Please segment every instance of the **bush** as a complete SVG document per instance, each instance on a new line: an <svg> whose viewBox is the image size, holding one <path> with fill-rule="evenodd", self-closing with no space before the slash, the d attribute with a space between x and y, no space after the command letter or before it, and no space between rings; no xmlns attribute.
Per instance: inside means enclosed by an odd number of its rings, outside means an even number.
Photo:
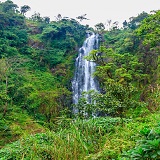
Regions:
<svg viewBox="0 0 160 160"><path fill-rule="evenodd" d="M160 159L160 123L158 126L153 129L147 128L149 127L144 127L140 132L141 136L142 134L142 139L138 141L136 147L128 151L123 154L125 159L126 158L132 160L132 159L135 160L156 160Z"/></svg>

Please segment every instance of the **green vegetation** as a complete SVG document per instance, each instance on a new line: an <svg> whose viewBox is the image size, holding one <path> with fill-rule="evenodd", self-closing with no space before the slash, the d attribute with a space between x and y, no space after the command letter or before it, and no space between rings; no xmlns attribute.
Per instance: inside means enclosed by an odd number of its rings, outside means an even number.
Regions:
<svg viewBox="0 0 160 160"><path fill-rule="evenodd" d="M72 159L70 160L79 159L92 159L96 160L103 159L126 159L124 158L133 159L129 157L140 159L144 159L150 157L155 157L152 159L158 159L159 155L159 137L160 131L158 126L157 121L160 121L160 118L158 114L152 114L144 118L124 119L123 125L120 118L113 118L109 117L105 118L95 118L87 120L88 121L82 120L60 119L57 121L58 125L55 132L47 131L44 133L26 136L0 150L0 155L1 159L43 159ZM122 151L129 150L127 153ZM149 145L145 144L148 143ZM129 149L134 148L131 150Z"/></svg>
<svg viewBox="0 0 160 160"><path fill-rule="evenodd" d="M55 21L50 21L50 17L41 17L40 13L36 13L29 18L25 18L25 13L31 8L27 5L21 6L18 11L18 6L11 1L8 0L4 2L0 2L0 149L0 160L20 159L38 159L73 160L77 159L100 160L110 159L125 160L130 160L134 159L143 160L156 160L160 159L160 114L159 116L160 97L160 11L154 11L151 15L144 12L135 17L130 18L130 22L124 21L123 28L119 29L116 21L107 32L104 24L100 23L95 26L101 40L99 49L92 51L86 59L94 61L98 64L94 75L98 79L101 92L99 93L90 92L92 103L88 104L84 95L77 105L79 112L75 115L71 114L73 106L72 101L71 81L74 73L74 64L78 51L84 40L86 31L94 29L81 25L77 20L70 18L63 18L59 13ZM83 15L76 18L81 21L88 18Z"/></svg>
<svg viewBox="0 0 160 160"><path fill-rule="evenodd" d="M15 124L16 122L10 120L11 115L17 110L26 116L33 121L37 121L47 127L52 128L50 124L54 122L56 117L63 115L64 110L67 114L71 107L71 102L72 98L71 93L71 84L70 82L74 72L74 60L77 55L77 50L82 44L85 37L86 26L82 26L80 23L73 19L58 18L58 21L50 21L48 17L42 17L36 12L31 18L27 19L24 15L30 8L29 6L22 6L20 12L17 10L18 6L9 0L0 4L0 54L0 117L2 120L2 126L6 123L7 129L11 131L12 125L18 125L22 131L17 138L5 138L7 139L2 138L0 146L2 147L7 143L20 137L23 132L23 123ZM1 132L5 134L6 130L2 127ZM11 132L10 134L15 134Z"/></svg>

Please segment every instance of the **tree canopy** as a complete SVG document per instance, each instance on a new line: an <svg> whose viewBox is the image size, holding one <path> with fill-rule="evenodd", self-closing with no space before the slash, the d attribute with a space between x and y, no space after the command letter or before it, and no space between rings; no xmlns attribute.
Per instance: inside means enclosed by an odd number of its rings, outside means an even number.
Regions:
<svg viewBox="0 0 160 160"><path fill-rule="evenodd" d="M95 25L95 30L87 25L81 25L80 22L87 19L85 14L77 17L78 21L72 18L64 17L58 13L54 22L48 16L42 17L40 13L36 12L29 18L24 16L31 8L27 5L19 7L10 0L4 2L0 2L0 159L58 159L128 159L148 160L159 159L160 129L159 123L160 119L159 113L160 99L160 10L149 13L142 12L136 17L131 17L129 21L124 20L122 28L119 28L117 21L112 23L112 20L108 20L108 31L105 27L105 24L99 23ZM78 109L78 113L74 115L72 110L75 105L72 101L72 80L74 76L75 67L75 63L79 48L82 46L88 32L96 32L99 37L99 47L91 51L85 59L96 63L95 71L93 75L99 84L99 92L91 91L84 93L76 106ZM85 93L89 95L91 103L87 102Z"/></svg>

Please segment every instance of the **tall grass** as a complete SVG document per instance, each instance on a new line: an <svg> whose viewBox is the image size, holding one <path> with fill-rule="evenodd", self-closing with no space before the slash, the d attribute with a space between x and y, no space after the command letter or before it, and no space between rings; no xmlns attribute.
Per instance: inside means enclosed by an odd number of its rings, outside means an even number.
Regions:
<svg viewBox="0 0 160 160"><path fill-rule="evenodd" d="M58 123L59 127L55 127L58 129L53 132L49 131L45 133L41 133L24 137L17 141L4 147L4 148L0 150L0 159L3 160L15 159L20 160L46 160L77 160L86 159L90 160L109 159L118 159L123 151L128 150L136 145L136 140L140 137L139 131L144 125L153 126L159 120L158 116L154 115L155 116L139 119L134 120L128 119L124 119L123 125L120 118L112 118L108 117L104 118L98 118L86 120L69 120L61 119Z"/></svg>

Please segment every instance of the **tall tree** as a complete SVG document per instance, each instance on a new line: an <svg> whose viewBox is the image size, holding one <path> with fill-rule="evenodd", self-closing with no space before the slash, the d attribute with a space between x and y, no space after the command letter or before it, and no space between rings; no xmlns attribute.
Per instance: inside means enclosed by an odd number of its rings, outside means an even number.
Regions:
<svg viewBox="0 0 160 160"><path fill-rule="evenodd" d="M40 13L36 13L36 11L31 17L31 18L33 21L42 22L42 16L41 18Z"/></svg>
<svg viewBox="0 0 160 160"><path fill-rule="evenodd" d="M125 30L128 26L127 27L128 24L126 20L123 22L123 27Z"/></svg>
<svg viewBox="0 0 160 160"><path fill-rule="evenodd" d="M16 12L16 9L19 7L10 0L8 0L2 3L2 11L6 13L12 12Z"/></svg>
<svg viewBox="0 0 160 160"><path fill-rule="evenodd" d="M140 24L143 20L149 16L149 14L145 12L140 13L137 17L130 17L130 22L128 24L129 28L134 29L136 29Z"/></svg>
<svg viewBox="0 0 160 160"><path fill-rule="evenodd" d="M20 10L21 11L21 15L22 13L23 15L31 9L28 5L23 5L25 6L22 6Z"/></svg>
<svg viewBox="0 0 160 160"><path fill-rule="evenodd" d="M60 21L62 19L62 15L60 14L59 13L56 17L55 15L56 21Z"/></svg>
<svg viewBox="0 0 160 160"><path fill-rule="evenodd" d="M105 27L103 23L99 23L95 25L95 27L99 34L100 34L104 31Z"/></svg>

